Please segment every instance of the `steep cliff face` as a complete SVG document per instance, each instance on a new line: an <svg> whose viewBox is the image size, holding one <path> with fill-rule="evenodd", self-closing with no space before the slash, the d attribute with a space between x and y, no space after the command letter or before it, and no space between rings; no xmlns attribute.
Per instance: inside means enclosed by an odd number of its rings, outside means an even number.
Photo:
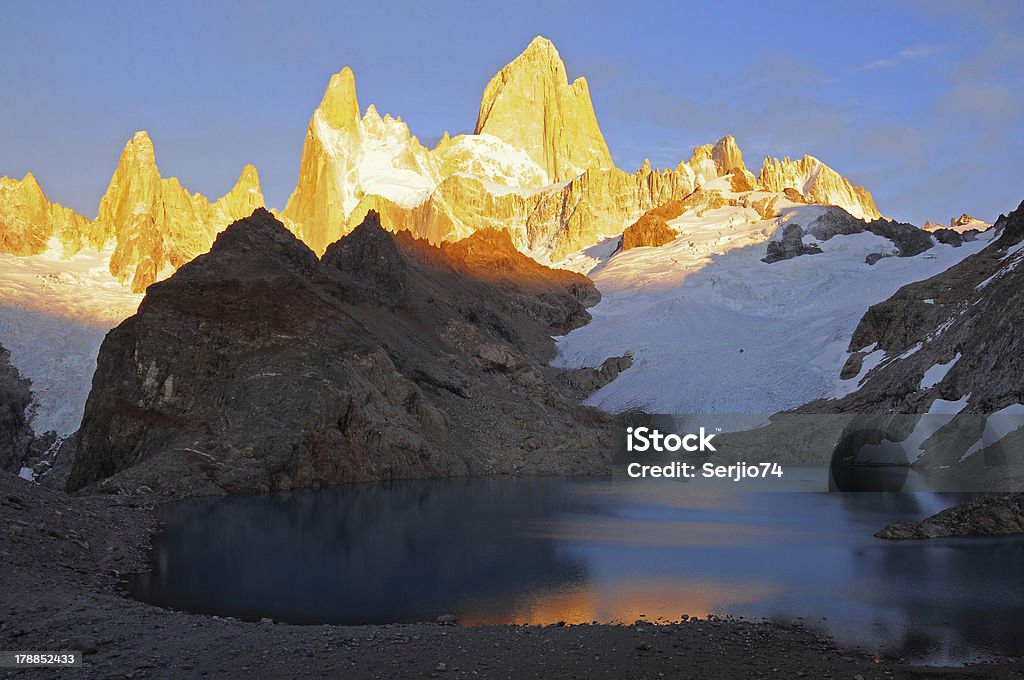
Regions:
<svg viewBox="0 0 1024 680"><path fill-rule="evenodd" d="M31 401L30 385L10 363L10 353L0 345L0 470L17 471L19 465L28 452L33 436L32 430L26 417L26 411Z"/></svg>
<svg viewBox="0 0 1024 680"><path fill-rule="evenodd" d="M490 134L527 153L545 172L549 183L566 181L591 168L614 168L606 143L598 126L586 80L582 76L569 85L564 64L550 40L537 36L525 51L496 74L485 88L475 130L475 134Z"/></svg>
<svg viewBox="0 0 1024 680"><path fill-rule="evenodd" d="M495 228L509 231L517 247L541 260L555 262L606 237L620 234L624 228L650 209L689 196L694 190L694 177L683 163L677 170L652 170L648 165L632 174L616 169L587 171L572 181L548 190L529 193L497 191L480 180L463 175L454 175L441 182L423 204L410 209L377 196L367 196L352 213L350 221L361 220L370 209L378 211L386 228L393 231L406 230L435 244L463 239L482 228Z"/></svg>
<svg viewBox="0 0 1024 680"><path fill-rule="evenodd" d="M484 95L479 122L474 135L444 136L434 149L426 150L399 119L380 116L372 105L361 119L354 77L348 67L332 78L321 104L313 114L305 140L297 185L281 216L315 252L323 252L327 245L356 227L370 208L388 213L408 212L395 220L435 243L463 238L477 229L498 225L522 229L524 197L552 183L575 178L589 168L612 168L611 158L595 118L584 80L569 85L561 59L550 42L539 38L492 80ZM522 194L514 198L505 198L509 193Z"/></svg>
<svg viewBox="0 0 1024 680"><path fill-rule="evenodd" d="M232 191L213 205L200 194L190 195L176 178L162 178L156 163L153 144L146 132L140 131L128 142L100 204L94 229L106 239L114 239L116 246L110 260L110 272L121 281L130 285L133 292L142 292L148 286L209 249L215 235L233 221L251 213L251 207L263 205L256 170L247 165Z"/></svg>
<svg viewBox="0 0 1024 680"><path fill-rule="evenodd" d="M88 220L70 209L55 203L51 204L33 175L29 172L20 180L0 176L0 252L22 256L39 254L47 250L53 237L59 239L67 255L73 254L86 244L102 246L102 235L93 234Z"/></svg>
<svg viewBox="0 0 1024 680"><path fill-rule="evenodd" d="M590 319L584 307L599 297L586 277L547 269L516 251L506 233L483 229L462 242L438 249L405 233L387 234L374 214L319 258L264 210L220 233L212 249L149 290L137 314L110 332L104 341L78 441L80 449L68 487L132 491L141 487L181 494L223 493L323 485L362 480L524 471L545 472L597 470L604 464L610 432L608 417L579 405L577 385L546 365L555 352L551 334L575 328Z"/></svg>
<svg viewBox="0 0 1024 680"><path fill-rule="evenodd" d="M315 252L322 253L327 245L348 232L345 227L349 215L365 195L375 194L408 208L420 204L434 184L426 149L412 136L404 122L389 115L381 118L372 105L361 118L353 72L347 67L332 77L320 105L313 113L304 143L298 182L282 213L284 220L294 223L301 237Z"/></svg>
<svg viewBox="0 0 1024 680"><path fill-rule="evenodd" d="M834 205L842 208L856 217L863 219L875 219L881 217L869 192L862 187L853 185L831 168L812 156L807 155L795 162L787 157L782 160L765 158L757 182L765 191L782 192L788 189L797 190L808 202L826 205Z"/></svg>

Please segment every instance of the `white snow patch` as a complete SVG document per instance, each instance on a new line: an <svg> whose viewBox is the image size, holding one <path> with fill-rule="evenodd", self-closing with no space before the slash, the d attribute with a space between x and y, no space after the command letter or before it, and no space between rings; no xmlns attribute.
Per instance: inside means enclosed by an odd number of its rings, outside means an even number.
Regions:
<svg viewBox="0 0 1024 680"><path fill-rule="evenodd" d="M936 399L929 408L927 415L956 415L965 408L969 400L970 394L968 394L955 401Z"/></svg>
<svg viewBox="0 0 1024 680"><path fill-rule="evenodd" d="M930 389L942 381L955 364L959 361L962 355L958 352L954 358L945 364L936 364L926 370L920 384L920 389L925 390Z"/></svg>
<svg viewBox="0 0 1024 680"><path fill-rule="evenodd" d="M866 377L869 372L882 363L886 355L885 351L880 349L875 349L870 351L863 359L862 367L858 375L853 378L845 380L840 380L829 389L825 396L830 399L838 399L856 391ZM874 343L871 347L875 347Z"/></svg>

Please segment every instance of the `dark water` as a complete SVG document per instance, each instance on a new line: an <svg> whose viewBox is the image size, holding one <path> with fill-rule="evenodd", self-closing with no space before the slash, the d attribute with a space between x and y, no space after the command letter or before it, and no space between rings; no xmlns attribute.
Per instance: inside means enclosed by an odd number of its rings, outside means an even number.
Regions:
<svg viewBox="0 0 1024 680"><path fill-rule="evenodd" d="M129 584L134 596L151 603L194 612L299 623L374 623L431 621L444 612L458 615L462 624L666 620L717 613L790 620L797 617L848 644L924 662L945 663L981 659L991 655L1024 655L1024 540L958 539L923 542L885 542L871 535L891 521L924 517L958 499L934 494L725 493L676 484L624 484L592 479L479 478L456 480L386 483L252 497L192 500L165 506L160 513L167 526L155 541L151 573L134 576Z"/></svg>

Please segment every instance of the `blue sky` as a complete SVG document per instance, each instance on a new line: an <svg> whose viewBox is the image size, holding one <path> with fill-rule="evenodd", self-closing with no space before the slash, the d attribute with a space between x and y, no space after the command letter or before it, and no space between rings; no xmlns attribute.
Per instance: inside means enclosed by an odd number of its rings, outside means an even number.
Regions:
<svg viewBox="0 0 1024 680"><path fill-rule="evenodd" d="M151 132L163 176L178 175L185 186L213 198L229 190L245 162L257 165L269 205L282 207L296 180L305 128L331 74L348 64L355 71L361 105L400 115L426 144L445 132L472 132L484 84L539 33L553 40L571 77L587 76L599 121L617 165L632 170L648 157L655 166L673 166L695 146L733 133L755 173L763 156L814 154L872 192L883 214L911 221L944 220L965 211L990 221L1024 200L1024 4L1018 0L958 2L948 0L837 2L500 2L218 2L5 3L0 24L0 175L17 176L32 170L50 197L92 217L126 140L139 128Z"/></svg>

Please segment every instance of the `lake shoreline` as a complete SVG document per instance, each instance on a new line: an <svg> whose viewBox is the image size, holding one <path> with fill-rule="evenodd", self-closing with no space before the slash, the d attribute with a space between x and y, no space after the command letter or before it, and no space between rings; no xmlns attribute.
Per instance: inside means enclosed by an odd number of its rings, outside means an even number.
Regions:
<svg viewBox="0 0 1024 680"><path fill-rule="evenodd" d="M966 667L944 669L907 666L896 661L876 660L866 652L846 649L797 621L784 624L731 619L665 624L538 626L496 625L472 628L419 624L347 626L257 623L171 611L130 599L122 588L122 576L148 568L150 539L159 526L154 509L167 499L153 497L71 496L5 475L0 480L0 554L4 563L4 586L0 591L0 648L12 650L76 649L85 652L85 667L76 672L82 677L197 677L202 675L278 677L341 674L347 678L434 677L642 677L677 676L683 671L701 677L773 677L919 678L939 674L945 677L1020 678L1024 662L1014 659ZM24 671L4 670L0 677L16 677Z"/></svg>

